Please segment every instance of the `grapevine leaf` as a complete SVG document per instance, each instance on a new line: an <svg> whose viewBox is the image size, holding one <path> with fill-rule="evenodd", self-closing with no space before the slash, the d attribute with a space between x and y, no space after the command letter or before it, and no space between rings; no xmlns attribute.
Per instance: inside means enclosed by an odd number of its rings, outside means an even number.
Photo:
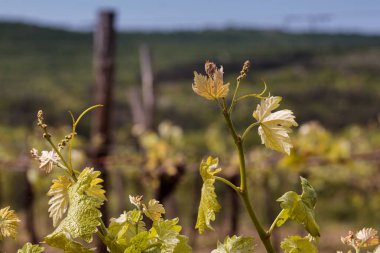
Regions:
<svg viewBox="0 0 380 253"><path fill-rule="evenodd" d="M9 206L4 208L0 209L0 240L1 240L5 237L10 237L14 239L16 237L18 225L19 225L20 221L14 211L15 210L9 210L10 208Z"/></svg>
<svg viewBox="0 0 380 253"><path fill-rule="evenodd" d="M219 211L221 207L218 203L214 185L215 179L214 175L222 169L217 168L218 164L218 158L207 157L209 158L206 161L202 160L200 167L200 173L203 180L203 184L201 192L201 198L199 207L198 212L197 220L195 228L198 229L200 234L202 234L206 228L213 230L212 226L211 226L210 222L215 220L215 213Z"/></svg>
<svg viewBox="0 0 380 253"><path fill-rule="evenodd" d="M253 113L253 116L260 124L258 131L261 138L262 142L266 147L289 155L290 154L290 150L293 146L290 139L289 135L292 126L297 126L293 112L289 110L282 110L272 113L272 109L273 110L279 107L279 104L282 98L277 96L275 97L270 97L263 100L261 102Z"/></svg>
<svg viewBox="0 0 380 253"><path fill-rule="evenodd" d="M280 204L283 210L281 213L276 226L282 226L286 222L288 218L292 219L299 223L304 225L307 231L314 237L320 237L319 227L315 220L314 213L314 206L315 208L317 194L313 188L308 182L307 180L301 177L301 181L303 193L300 195L292 191L286 193L277 200Z"/></svg>
<svg viewBox="0 0 380 253"><path fill-rule="evenodd" d="M229 83L225 84L223 82L223 67L219 68L221 69L216 69L214 73L210 76L208 77L203 75L196 72L194 72L194 82L192 86L194 92L203 97L209 100L215 100L213 99L223 98L227 96L229 91Z"/></svg>
<svg viewBox="0 0 380 253"><path fill-rule="evenodd" d="M306 237L303 238L299 236L288 236L290 237L283 239L285 240L281 242L281 247L284 251L284 253L317 253L318 251L315 245Z"/></svg>
<svg viewBox="0 0 380 253"><path fill-rule="evenodd" d="M181 248L189 248L187 247L183 247L185 246L180 244L182 243L183 245L185 239L180 237L179 233L182 229L181 226L177 225L178 221L178 218L177 218L170 220L159 220L156 222L154 222L153 226L150 231L150 235L158 239L157 241L161 243L160 252L163 253L173 253L177 246Z"/></svg>
<svg viewBox="0 0 380 253"><path fill-rule="evenodd" d="M84 177L89 178L86 180L90 180L89 185L89 186L85 191L86 194L90 196L94 197L102 201L106 201L105 190L101 188L104 187L100 184L104 181L100 178L99 177L101 173L100 171L96 171L95 172L93 168L86 168L81 172L82 177ZM85 181L84 183L86 184L89 182Z"/></svg>
<svg viewBox="0 0 380 253"><path fill-rule="evenodd" d="M95 251L92 249L88 249L78 242L74 241L72 237L68 233L64 232L60 232L58 233L54 233L46 237L45 238L45 243L53 247L63 249L65 253L92 253Z"/></svg>
<svg viewBox="0 0 380 253"><path fill-rule="evenodd" d="M143 203L143 211L145 215L153 221L156 221L160 219L162 214L166 213L165 212L165 210L162 204L160 204L158 200L153 199L149 201L148 206L145 206Z"/></svg>
<svg viewBox="0 0 380 253"><path fill-rule="evenodd" d="M29 242L25 244L22 248L17 251L17 253L42 253L44 250L44 248L38 245L33 245Z"/></svg>
<svg viewBox="0 0 380 253"><path fill-rule="evenodd" d="M254 252L255 248L255 245L254 240L252 237L248 237L238 236L235 235L231 238L227 236L224 241L224 243L222 243L218 241L217 249L215 249L210 253L231 253L235 252L244 253L249 253Z"/></svg>
<svg viewBox="0 0 380 253"><path fill-rule="evenodd" d="M179 240L179 242L176 246L173 252L174 253L190 253L192 249L189 245L188 243L188 239L187 237L182 235L178 235L177 237Z"/></svg>
<svg viewBox="0 0 380 253"><path fill-rule="evenodd" d="M50 212L49 217L53 217L53 225L55 228L57 224L67 210L69 202L69 187L71 186L71 182L69 178L65 176L59 176L58 178L53 180L53 183L48 192L47 195L51 197L48 203L49 203L50 206L48 211Z"/></svg>
<svg viewBox="0 0 380 253"><path fill-rule="evenodd" d="M130 242L130 246L129 246L125 249L124 253L139 253L144 252L144 251L149 245L149 241L152 239L149 237L149 233L146 231L144 231L131 238Z"/></svg>
<svg viewBox="0 0 380 253"><path fill-rule="evenodd" d="M118 219L112 218L109 226L107 235L106 237L107 245L109 245L111 251L116 253L120 252L124 252L124 251L129 244L131 239L138 234L146 231L144 222L142 221L142 217L141 212L135 209L131 211L122 213Z"/></svg>
<svg viewBox="0 0 380 253"><path fill-rule="evenodd" d="M69 188L69 207L67 212L67 216L63 219L53 233L47 236L45 240L63 233L69 234L71 238L81 238L87 242L91 242L93 233L97 232L97 228L100 224L101 213L99 209L103 202L101 198L93 196L87 195L87 190L92 188L93 177L92 173L88 173L88 170L83 170L79 176L77 182Z"/></svg>

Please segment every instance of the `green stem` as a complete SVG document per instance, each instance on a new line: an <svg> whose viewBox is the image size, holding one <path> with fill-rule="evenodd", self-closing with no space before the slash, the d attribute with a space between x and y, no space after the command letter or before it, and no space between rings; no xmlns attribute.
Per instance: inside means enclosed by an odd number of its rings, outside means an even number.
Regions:
<svg viewBox="0 0 380 253"><path fill-rule="evenodd" d="M233 183L226 179L221 177L215 176L215 179L224 183L229 186L238 193L240 193L240 188L233 184Z"/></svg>
<svg viewBox="0 0 380 253"><path fill-rule="evenodd" d="M258 122L254 122L256 123L253 123L247 127L247 128L244 132L241 138L242 140L243 142L246 136L252 128L253 128L259 125L260 123Z"/></svg>
<svg viewBox="0 0 380 253"><path fill-rule="evenodd" d="M231 113L236 101L235 100L236 95L239 88L240 82L241 81L237 81L237 83L232 99L230 107L228 111L229 114L231 114Z"/></svg>
<svg viewBox="0 0 380 253"><path fill-rule="evenodd" d="M223 111L223 115L226 121L228 127L233 138L239 154L240 170L240 186L239 190L240 190L239 194L252 221L259 235L259 236L267 251L267 253L275 253L275 250L272 245L270 240L270 236L268 236L263 227L259 221L252 207L252 205L249 199L249 193L247 187L246 166L244 152L243 145L241 137L237 134L232 122L229 112L225 108Z"/></svg>
<svg viewBox="0 0 380 253"><path fill-rule="evenodd" d="M58 155L62 161L65 167L69 169L69 165L68 164L64 158L61 153L55 145L51 140L51 139L47 133L46 131L46 137L44 137L49 143L53 149Z"/></svg>
<svg viewBox="0 0 380 253"><path fill-rule="evenodd" d="M263 227L259 221L252 207L251 203L249 199L248 191L246 191L239 194L242 199L250 217L252 222L253 222L261 240L265 247L268 253L275 253L275 250L270 240L270 235L269 237L263 228Z"/></svg>
<svg viewBox="0 0 380 253"><path fill-rule="evenodd" d="M281 217L284 212L285 212L284 208L278 215L273 222L270 228L267 232L267 236L271 236L272 233L278 221Z"/></svg>
<svg viewBox="0 0 380 253"><path fill-rule="evenodd" d="M76 127L84 115L95 108L101 107L104 105L98 104L88 108L80 114L76 120L74 118L73 114L70 112L71 117L73 122L72 129L72 134L71 138L69 142L68 161L69 161L68 163L70 167L69 167L71 171L73 171L72 162L72 154L73 142L75 137L76 131Z"/></svg>

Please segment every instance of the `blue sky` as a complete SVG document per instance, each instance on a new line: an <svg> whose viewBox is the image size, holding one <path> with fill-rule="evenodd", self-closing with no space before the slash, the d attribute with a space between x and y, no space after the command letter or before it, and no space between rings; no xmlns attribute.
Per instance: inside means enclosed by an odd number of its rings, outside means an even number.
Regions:
<svg viewBox="0 0 380 253"><path fill-rule="evenodd" d="M291 30L312 30L375 33L380 34L380 0L268 0L264 1L246 0L124 0L64 0L60 1L48 0L0 0L0 19L38 23L44 25L65 27L71 29L91 29L94 25L96 12L102 8L114 9L118 14L117 23L118 29L167 30L235 27L284 28Z"/></svg>

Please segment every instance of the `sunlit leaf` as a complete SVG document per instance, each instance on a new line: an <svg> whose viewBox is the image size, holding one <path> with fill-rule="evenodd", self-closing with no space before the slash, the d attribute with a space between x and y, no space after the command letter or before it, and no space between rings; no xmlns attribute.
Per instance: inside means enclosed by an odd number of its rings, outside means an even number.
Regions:
<svg viewBox="0 0 380 253"><path fill-rule="evenodd" d="M280 202L280 205L283 210L277 223L277 226L281 226L285 223L288 218L292 219L299 223L304 225L306 229L312 236L316 237L320 237L319 227L315 220L314 213L314 209L316 202L316 193L312 186L309 184L307 180L301 177L301 181L303 193L299 195L295 192L291 191L286 193L276 201Z"/></svg>
<svg viewBox="0 0 380 253"><path fill-rule="evenodd" d="M22 248L17 251L17 253L42 253L44 250L44 248L38 245L34 245L28 242L28 243L25 244Z"/></svg>
<svg viewBox="0 0 380 253"><path fill-rule="evenodd" d="M200 167L200 173L203 180L203 184L201 192L201 198L199 207L198 212L197 220L195 228L198 229L200 234L202 234L206 228L212 230L213 229L210 223L215 220L215 213L219 211L221 207L218 203L214 185L215 179L214 175L222 170L218 168L218 158L207 157L209 158L206 161L202 160Z"/></svg>
<svg viewBox="0 0 380 253"><path fill-rule="evenodd" d="M261 102L253 113L253 116L260 124L258 131L261 138L262 142L266 147L283 153L290 154L290 150L293 146L290 139L289 135L292 126L297 126L293 112L289 110L282 110L272 113L272 111L279 107L279 104L282 98L277 96L278 97L270 97L263 100Z"/></svg>
<svg viewBox="0 0 380 253"><path fill-rule="evenodd" d="M224 243L221 243L218 241L217 249L215 249L210 253L231 253L235 252L244 253L249 253L254 252L255 248L255 243L253 238L252 237L248 237L238 236L235 235L231 238L227 236L224 241Z"/></svg>
<svg viewBox="0 0 380 253"><path fill-rule="evenodd" d="M49 217L52 217L53 221L53 225L55 228L57 224L61 219L64 214L67 210L69 202L69 188L72 184L69 178L65 176L60 176L56 179L54 179L49 191L48 191L47 195L51 197L48 203L50 206L48 211L50 212Z"/></svg>
<svg viewBox="0 0 380 253"><path fill-rule="evenodd" d="M143 216L142 218L141 212L135 209L131 211L122 213L118 219L112 218L110 224L108 228L108 232L106 238L107 243L110 247L111 252L116 252L114 253L122 252L126 249L129 244L131 239L138 234L146 231L145 225L142 220Z"/></svg>
<svg viewBox="0 0 380 253"><path fill-rule="evenodd" d="M10 210L10 206L0 209L0 240L1 240L6 237L16 238L17 230L20 221L14 211L15 210Z"/></svg>
<svg viewBox="0 0 380 253"><path fill-rule="evenodd" d="M179 232L182 230L181 226L177 225L179 219L177 218L170 220L158 220L156 223L155 221L152 228L150 231L150 235L157 238L157 241L161 243L160 250L161 253L185 252L190 252L191 249L190 246L186 245L186 240L184 236L180 236ZM183 250L185 251L178 251Z"/></svg>
<svg viewBox="0 0 380 253"><path fill-rule="evenodd" d="M224 84L223 81L223 67L219 68L221 69L216 69L216 71L210 76L206 76L199 74L196 72L194 72L194 82L192 86L194 92L201 96L206 98L207 99L212 100L220 98L223 98L227 96L229 91L229 84Z"/></svg>
<svg viewBox="0 0 380 253"><path fill-rule="evenodd" d="M64 232L58 232L60 233L55 233L45 237L45 243L46 243L51 246L56 248L63 249L65 253L93 253L94 251L93 249L89 249L84 246L80 243L74 240L68 233Z"/></svg>
<svg viewBox="0 0 380 253"><path fill-rule="evenodd" d="M100 224L101 213L99 209L103 202L102 198L97 195L93 196L87 194L87 191L93 187L93 174L88 172L88 170L84 170L78 177L78 181L76 183L69 187L69 206L66 217L62 220L54 232L46 237L44 240L53 242L53 238L60 237L58 238L69 237L75 239L80 238L87 242L91 242L92 240L93 234L97 232L97 228Z"/></svg>
<svg viewBox="0 0 380 253"><path fill-rule="evenodd" d="M188 239L187 237L182 235L178 235L177 238L179 241L174 250L173 253L189 253L193 250L192 249L188 243Z"/></svg>
<svg viewBox="0 0 380 253"><path fill-rule="evenodd" d="M130 243L130 244L124 251L124 253L139 253L144 252L145 249L149 246L149 242L151 239L148 232L144 231L131 238Z"/></svg>
<svg viewBox="0 0 380 253"><path fill-rule="evenodd" d="M306 237L303 238L299 236L288 236L290 237L283 239L285 240L281 242L281 247L284 251L284 253L317 253L318 251L315 245Z"/></svg>
<svg viewBox="0 0 380 253"><path fill-rule="evenodd" d="M160 202L152 198L152 201L151 199L146 207L144 203L143 206L143 211L145 215L153 221L156 221L160 219L162 214L166 213L165 212L165 210L162 204L158 203Z"/></svg>
<svg viewBox="0 0 380 253"><path fill-rule="evenodd" d="M100 171L94 171L94 168L86 168L81 172L81 176L84 177L89 178L86 180L90 180L90 182L85 182L86 184L89 183L89 185L85 192L87 195L92 196L102 201L106 201L105 190L104 190L102 185L101 184L104 180L100 178L99 177L101 173Z"/></svg>

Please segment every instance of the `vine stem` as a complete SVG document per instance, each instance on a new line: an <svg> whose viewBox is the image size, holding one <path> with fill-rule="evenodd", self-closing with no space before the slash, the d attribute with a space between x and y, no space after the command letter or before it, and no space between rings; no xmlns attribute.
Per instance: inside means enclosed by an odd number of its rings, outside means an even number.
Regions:
<svg viewBox="0 0 380 253"><path fill-rule="evenodd" d="M273 222L270 228L267 232L267 235L270 236L271 236L272 233L278 221L281 217L282 215L285 211L285 209L283 209L278 215Z"/></svg>
<svg viewBox="0 0 380 253"><path fill-rule="evenodd" d="M240 181L239 194L251 219L259 235L259 236L267 251L267 253L276 253L276 252L270 240L270 235L267 234L257 217L257 216L252 206L249 196L249 192L246 186L247 184L246 170L246 166L243 146L242 139L236 132L230 116L230 113L224 105L223 111L223 115L234 141L239 154L240 170Z"/></svg>
<svg viewBox="0 0 380 253"><path fill-rule="evenodd" d="M238 187L228 180L222 177L216 176L215 175L215 179L224 183L229 186L238 193L240 193L240 188Z"/></svg>

